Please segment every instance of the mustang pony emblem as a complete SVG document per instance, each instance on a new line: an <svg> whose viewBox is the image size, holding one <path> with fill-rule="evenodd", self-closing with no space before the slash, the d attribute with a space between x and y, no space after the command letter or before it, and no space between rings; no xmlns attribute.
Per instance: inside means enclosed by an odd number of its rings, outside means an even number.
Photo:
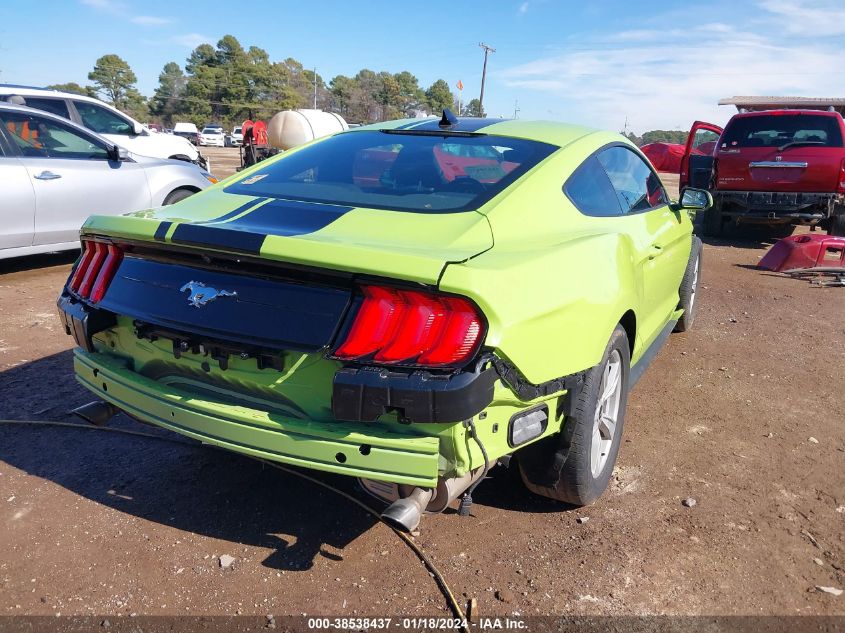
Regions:
<svg viewBox="0 0 845 633"><path fill-rule="evenodd" d="M203 283L192 280L180 288L180 292L189 291L188 301L190 305L199 308L219 297L236 297L238 293L234 291L220 290L207 286Z"/></svg>

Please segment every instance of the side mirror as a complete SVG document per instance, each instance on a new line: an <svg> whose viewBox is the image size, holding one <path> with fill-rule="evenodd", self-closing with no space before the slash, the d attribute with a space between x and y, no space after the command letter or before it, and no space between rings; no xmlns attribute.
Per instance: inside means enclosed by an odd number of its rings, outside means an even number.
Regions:
<svg viewBox="0 0 845 633"><path fill-rule="evenodd" d="M129 156L128 150L120 146L116 145L111 145L108 149L109 160L114 161L123 161L128 160Z"/></svg>
<svg viewBox="0 0 845 633"><path fill-rule="evenodd" d="M679 207L686 210L701 211L708 209L713 206L713 199L711 194L707 190L692 188L683 188L679 205Z"/></svg>
<svg viewBox="0 0 845 633"><path fill-rule="evenodd" d="M133 126L133 134L136 135L141 135L145 134L145 131L143 125L137 122L135 122Z"/></svg>

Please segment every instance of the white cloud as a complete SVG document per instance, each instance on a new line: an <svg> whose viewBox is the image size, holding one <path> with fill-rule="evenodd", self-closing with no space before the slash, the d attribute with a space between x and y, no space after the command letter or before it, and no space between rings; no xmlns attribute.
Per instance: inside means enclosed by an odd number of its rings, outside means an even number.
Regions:
<svg viewBox="0 0 845 633"><path fill-rule="evenodd" d="M195 33L186 33L169 38L171 42L177 44L190 48L195 48L201 44L206 43L212 43L212 38L203 34Z"/></svg>
<svg viewBox="0 0 845 633"><path fill-rule="evenodd" d="M161 26L169 24L173 22L173 19L154 16L142 15L131 17L131 22L143 26Z"/></svg>
<svg viewBox="0 0 845 633"><path fill-rule="evenodd" d="M519 15L523 15L527 13L529 8L529 2L524 2L519 6L517 11Z"/></svg>
<svg viewBox="0 0 845 633"><path fill-rule="evenodd" d="M839 0L760 0L760 6L774 16L780 28L791 34L818 37L845 35L845 5Z"/></svg>
<svg viewBox="0 0 845 633"><path fill-rule="evenodd" d="M845 76L841 61L841 47L835 39L771 36L773 22L784 18L770 6L779 4L783 0L760 0L760 7L768 12L759 13L753 25L739 21L737 27L717 22L682 28L675 27L677 20L667 20L667 29L647 28L572 40L565 50L502 71L496 76L516 92L533 91L540 93L544 108L564 109L567 118L605 128L620 129L627 117L630 126L638 132L659 128L686 128L695 118L724 123L735 110L715 105L719 98L735 95L784 95L829 96ZM837 28L845 28L845 17Z"/></svg>

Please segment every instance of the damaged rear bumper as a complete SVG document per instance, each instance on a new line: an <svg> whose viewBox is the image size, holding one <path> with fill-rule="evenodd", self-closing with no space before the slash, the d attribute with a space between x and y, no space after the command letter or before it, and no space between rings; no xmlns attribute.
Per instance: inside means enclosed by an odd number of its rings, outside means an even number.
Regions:
<svg viewBox="0 0 845 633"><path fill-rule="evenodd" d="M834 204L845 204L845 195L836 193L741 191L713 191L715 205L720 209L722 215L743 223L774 224L788 223L797 224L818 224L830 218Z"/></svg>

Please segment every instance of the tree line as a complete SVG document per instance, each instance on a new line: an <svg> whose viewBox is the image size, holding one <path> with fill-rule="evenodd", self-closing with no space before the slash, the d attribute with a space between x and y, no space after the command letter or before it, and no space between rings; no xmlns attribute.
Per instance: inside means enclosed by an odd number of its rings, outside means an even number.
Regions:
<svg viewBox="0 0 845 633"><path fill-rule="evenodd" d="M238 124L248 118L266 120L280 110L315 107L339 113L349 122L365 123L439 112L445 108L456 109L456 99L445 79L438 79L426 88L420 86L418 78L409 71L394 73L363 69L353 76L337 75L328 81L294 58L273 62L264 49L254 46L245 49L234 35L225 35L216 45L200 44L190 54L182 68L176 61L165 64L159 76L159 82L152 96L145 98L136 88L137 78L128 63L115 53L98 58L87 78L92 84L83 86L76 83L54 84L51 88L102 98L139 120L158 122L169 128L177 121L189 121L201 126L209 122L218 122L227 126ZM462 114L480 116L477 99L467 103Z"/></svg>
<svg viewBox="0 0 845 633"><path fill-rule="evenodd" d="M173 60L164 65L153 95L147 98L136 87L137 77L127 62L115 54L102 55L87 76L91 84L83 86L74 82L47 86L58 90L102 98L140 121L156 122L171 128L176 121L189 121L201 126L210 122L220 123L228 127L239 124L247 118L267 120L281 110L315 107L340 114L350 123L366 123L414 116L419 113L438 114L445 107L457 112L458 103L446 80L438 79L425 89L410 71L395 73L362 69L353 76L337 75L328 81L293 58L273 62L264 49L254 46L245 49L235 36L225 35L215 45L201 44L190 53L183 67ZM632 133L626 135L639 146L653 142L685 143L688 132L676 130L653 130L638 136ZM465 116L485 116L476 97L464 105L461 112Z"/></svg>

